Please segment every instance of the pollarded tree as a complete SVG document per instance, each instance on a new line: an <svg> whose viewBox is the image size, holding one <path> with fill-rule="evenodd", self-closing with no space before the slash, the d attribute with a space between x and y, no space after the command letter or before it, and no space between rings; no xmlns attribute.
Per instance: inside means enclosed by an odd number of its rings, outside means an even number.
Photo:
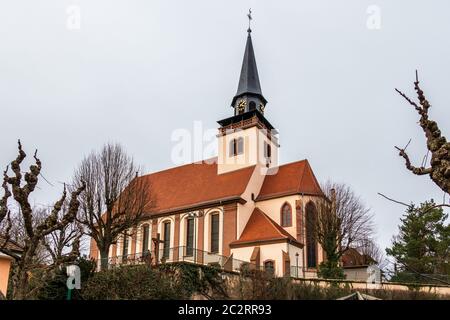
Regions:
<svg viewBox="0 0 450 320"><path fill-rule="evenodd" d="M414 174L419 175L428 175L434 183L446 193L450 195L450 144L442 134L437 122L430 119L429 116L429 109L431 106L419 85L418 75L416 70L416 80L414 83L414 88L418 96L419 104L411 99L398 89L394 89L413 106L420 116L419 124L425 135L427 143L427 148L431 155L430 163L429 167L426 167L427 163L424 160L420 167L413 166L407 153L406 152L406 147L402 148L396 147L399 151L399 155L404 158L406 168Z"/></svg>
<svg viewBox="0 0 450 320"><path fill-rule="evenodd" d="M8 176L9 165L3 173L3 181L2 186L4 193L0 201L0 224L3 224L0 246L0 251L12 257L16 263L16 267L14 270L14 280L13 297L16 299L25 299L29 297L29 274L37 267L35 263L37 250L47 236L58 230L64 228L75 220L78 210L79 204L78 197L85 187L83 183L71 193L67 211L61 216L59 215L63 204L66 200L67 196L67 192L65 186L61 198L55 203L50 211L38 221L34 217L34 212L29 200L30 194L35 190L42 167L41 161L37 156L37 150L34 155L35 164L31 165L28 172L23 175L21 166L26 157L26 155L19 140L18 145L18 156L9 164L14 175ZM12 196L19 209L19 215L23 223L23 241L20 254L10 248L10 232L12 228L11 212L8 202ZM78 248L78 244L74 242L72 252L66 257L70 259L79 255Z"/></svg>
<svg viewBox="0 0 450 320"><path fill-rule="evenodd" d="M100 265L102 270L108 268L108 257L110 247L117 242L118 238L129 230L135 228L145 217L145 213L151 209L150 192L150 186L146 178L138 176L138 168L119 144L106 144L99 153L93 152L83 160L75 172L74 183L77 187L85 182L86 186L80 197L81 205L78 220L85 228L85 233L95 241L100 254Z"/></svg>

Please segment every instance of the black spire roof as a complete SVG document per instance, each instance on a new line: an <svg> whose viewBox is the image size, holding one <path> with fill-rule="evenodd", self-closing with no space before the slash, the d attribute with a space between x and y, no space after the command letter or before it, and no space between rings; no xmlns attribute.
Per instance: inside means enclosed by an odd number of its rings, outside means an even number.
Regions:
<svg viewBox="0 0 450 320"><path fill-rule="evenodd" d="M251 33L251 29L249 29L243 61L241 71L237 92L232 101L232 106L233 106L237 98L245 94L256 95L262 100L266 103L266 101L262 94L256 63L254 51L252 43Z"/></svg>

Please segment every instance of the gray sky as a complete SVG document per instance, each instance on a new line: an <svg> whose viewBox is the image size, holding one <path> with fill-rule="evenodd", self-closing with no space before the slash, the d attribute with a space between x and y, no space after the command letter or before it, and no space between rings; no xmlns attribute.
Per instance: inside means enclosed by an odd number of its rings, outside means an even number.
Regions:
<svg viewBox="0 0 450 320"><path fill-rule="evenodd" d="M69 181L75 167L84 155L108 141L119 141L148 172L171 167L172 131L181 128L192 130L194 120L201 120L205 128L216 128L215 121L232 115L231 100L236 91L245 43L247 26L246 13L250 6L253 11L253 40L263 93L267 99L266 117L280 131L281 163L308 158L320 182L329 179L350 184L374 212L380 246L387 246L397 227L403 208L378 196L376 192L382 192L399 200L419 202L431 198L442 201L443 193L426 177L412 176L392 146L402 146L412 139L408 150L415 164L419 164L425 153L425 139L417 124L418 114L393 91L396 86L413 96L414 69L419 69L423 87L432 105L431 117L437 120L444 134L450 137L450 96L448 92L448 77L450 70L449 19L450 5L448 1L375 0L255 1L230 1L66 0L14 1L0 0L0 164L3 168L16 154L16 139L20 137L30 157L36 147L44 166L43 174L54 186L41 180L33 199L36 204L53 202L61 192L61 181ZM367 28L367 8L375 4L381 11L381 29L373 30ZM81 16L80 30L67 29L67 7L79 5Z"/></svg>

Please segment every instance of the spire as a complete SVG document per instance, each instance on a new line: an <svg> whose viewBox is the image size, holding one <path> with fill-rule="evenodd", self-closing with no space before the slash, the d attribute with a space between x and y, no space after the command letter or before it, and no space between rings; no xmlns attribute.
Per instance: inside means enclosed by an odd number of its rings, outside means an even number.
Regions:
<svg viewBox="0 0 450 320"><path fill-rule="evenodd" d="M246 94L251 95L255 95L259 97L265 105L266 101L262 94L258 73L251 35L250 21L252 20L251 14L251 10L249 10L248 19L249 17L249 26L247 32L248 33L242 66L240 76L237 92L232 101L232 107L238 98Z"/></svg>

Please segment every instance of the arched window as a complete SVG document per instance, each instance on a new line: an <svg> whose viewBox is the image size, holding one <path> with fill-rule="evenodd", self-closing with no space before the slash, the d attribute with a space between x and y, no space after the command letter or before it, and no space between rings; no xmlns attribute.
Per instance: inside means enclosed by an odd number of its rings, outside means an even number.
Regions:
<svg viewBox="0 0 450 320"><path fill-rule="evenodd" d="M210 246L211 250L209 250L213 253L218 253L219 251L219 228L220 222L218 213L210 215L211 223L211 224L210 228L211 232L210 236L211 242Z"/></svg>
<svg viewBox="0 0 450 320"><path fill-rule="evenodd" d="M256 108L256 103L253 101L252 100L249 104L249 111L255 110Z"/></svg>
<svg viewBox="0 0 450 320"><path fill-rule="evenodd" d="M237 140L233 139L230 141L229 150L229 156L232 157L236 155L236 141Z"/></svg>
<svg viewBox="0 0 450 320"><path fill-rule="evenodd" d="M144 256L148 254L149 248L149 237L150 235L149 226L148 224L144 224L142 228L142 255Z"/></svg>
<svg viewBox="0 0 450 320"><path fill-rule="evenodd" d="M241 137L240 136L237 140L237 153L238 155L243 153L244 143L244 139Z"/></svg>
<svg viewBox="0 0 450 320"><path fill-rule="evenodd" d="M169 258L170 250L170 233L171 225L170 221L166 221L163 225L163 258Z"/></svg>
<svg viewBox="0 0 450 320"><path fill-rule="evenodd" d="M268 260L264 262L264 270L269 273L272 274L274 274L274 261L272 260Z"/></svg>
<svg viewBox="0 0 450 320"><path fill-rule="evenodd" d="M186 221L186 256L191 256L193 255L194 243L194 222L195 224L194 218L187 218Z"/></svg>
<svg viewBox="0 0 450 320"><path fill-rule="evenodd" d="M317 268L317 244L316 239L314 233L317 216L315 206L312 202L308 202L306 206L305 220L306 228L306 239L307 261L307 268Z"/></svg>
<svg viewBox="0 0 450 320"><path fill-rule="evenodd" d="M265 142L264 143L264 155L266 159L270 159L271 157L271 145L269 143Z"/></svg>
<svg viewBox="0 0 450 320"><path fill-rule="evenodd" d="M281 211L281 225L284 227L288 227L292 226L292 212L291 207L289 203L286 203L282 206Z"/></svg>
<svg viewBox="0 0 450 320"><path fill-rule="evenodd" d="M127 261L128 255L129 238L126 231L123 236L123 241L122 254L122 258L125 263L126 259Z"/></svg>
<svg viewBox="0 0 450 320"><path fill-rule="evenodd" d="M242 137L237 138L239 139L232 139L230 142L229 149L229 153L230 157L238 155L243 153L243 147L244 141Z"/></svg>

